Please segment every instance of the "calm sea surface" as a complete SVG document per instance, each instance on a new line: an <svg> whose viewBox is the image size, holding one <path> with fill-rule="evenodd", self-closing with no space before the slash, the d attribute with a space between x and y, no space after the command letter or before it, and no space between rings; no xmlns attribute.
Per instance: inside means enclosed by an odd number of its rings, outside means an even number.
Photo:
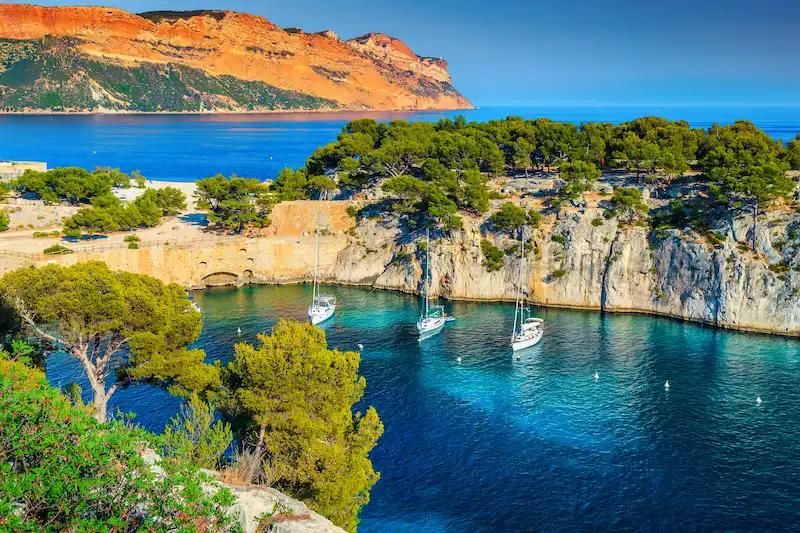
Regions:
<svg viewBox="0 0 800 533"><path fill-rule="evenodd" d="M554 120L571 122L606 121L617 123L648 115L656 115L675 120L686 120L696 127L709 127L713 122L728 123L738 119L750 120L776 138L787 140L800 133L800 107L659 107L485 107L469 111L413 113L303 113L256 115L154 115L22 116L0 115L0 160L25 160L46 161L50 167L70 165L88 168L111 165L129 172L137 168L148 178L175 181L191 181L219 173L270 179L286 166L295 167L302 165L315 148L334 140L346 121L366 116L381 120L401 119L434 121L463 114L471 121L484 121L514 115L530 118L547 117Z"/></svg>
<svg viewBox="0 0 800 533"><path fill-rule="evenodd" d="M676 531L798 531L800 510L800 342L785 338L727 332L657 317L538 309L546 324L544 341L514 359L508 345L514 305L447 303L447 310L458 318L443 333L420 344L412 334L420 303L414 298L396 293L353 288L329 287L341 302L335 318L324 326L330 346L353 350L363 343L361 371L368 381L364 403L376 406L387 430L371 456L382 477L374 488L371 502L363 511L359 532ZM196 294L206 322L199 344L211 359L229 360L235 342L253 342L280 317L304 320L311 287L299 285L211 289ZM116 392L111 407L136 413L136 421L150 430L161 431L180 401L149 385ZM71 360L53 357L47 375L55 384L64 384L78 368Z"/></svg>
<svg viewBox="0 0 800 533"><path fill-rule="evenodd" d="M608 531L799 531L800 511L800 341L726 332L656 317L540 309L547 326L544 341L515 360L506 345L514 311L511 305L451 303L447 309L459 318L440 335L419 345L412 333L419 306L416 299L395 293L332 287L342 304L334 320L325 325L330 346L348 350L364 343L361 370L368 384L364 402L376 406L387 430L371 456L382 475L363 514L360 532ZM213 116L0 116L0 159L43 160L51 166L117 166L127 171L138 169L152 179L190 181L218 173L267 178L286 166L300 166L316 146L332 141L346 121L356 118L438 120L461 112L398 114L308 114ZM206 322L199 344L212 359L229 360L235 342L252 341L280 317L303 320L310 293L308 286L209 289L196 295ZM748 118L774 137L786 140L800 132L800 108L494 108L463 112L470 121L517 115L567 121L624 121L648 114L686 120L698 127ZM154 387L142 386L119 391L111 399L112 408L135 413L138 424L160 432L181 402ZM70 359L53 356L47 374L54 384L64 384L80 370Z"/></svg>

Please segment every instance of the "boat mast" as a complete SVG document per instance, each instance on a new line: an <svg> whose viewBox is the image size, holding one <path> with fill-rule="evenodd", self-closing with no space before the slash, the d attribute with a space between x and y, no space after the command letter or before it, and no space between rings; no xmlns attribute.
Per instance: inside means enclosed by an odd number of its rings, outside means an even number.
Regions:
<svg viewBox="0 0 800 533"><path fill-rule="evenodd" d="M524 276L525 241L524 225L521 229L521 242L520 263L518 285L518 289L515 306L514 326L512 333L512 343L517 332L518 317L524 306L522 294L523 295L522 283ZM524 320L524 311L523 316L519 318L520 328Z"/></svg>
<svg viewBox="0 0 800 533"><path fill-rule="evenodd" d="M429 257L430 246L429 229L426 229L426 262L425 285L425 302L424 315L426 319L429 315L430 301L429 297L430 283Z"/></svg>
<svg viewBox="0 0 800 533"><path fill-rule="evenodd" d="M320 259L319 234L319 216L317 220L316 233L316 257L314 274L313 291L312 289L313 297L313 302L315 305L317 300L318 284L319 265Z"/></svg>

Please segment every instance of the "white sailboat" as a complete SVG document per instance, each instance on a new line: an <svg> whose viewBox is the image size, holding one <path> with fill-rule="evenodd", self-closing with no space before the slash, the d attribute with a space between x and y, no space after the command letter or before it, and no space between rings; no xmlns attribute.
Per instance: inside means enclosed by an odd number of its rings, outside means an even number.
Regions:
<svg viewBox="0 0 800 533"><path fill-rule="evenodd" d="M420 341L438 333L443 329L446 322L446 317L443 306L439 305L431 305L430 298L430 271L429 267L430 259L430 240L429 229L426 233L426 260L425 279L422 292L423 300L423 311L416 325Z"/></svg>
<svg viewBox="0 0 800 533"><path fill-rule="evenodd" d="M336 307L336 298L331 295L319 294L319 279L320 253L319 230L319 221L318 219L316 230L316 258L312 293L313 293L312 305L308 308L308 314L309 320L312 325L318 324L330 318L334 315Z"/></svg>
<svg viewBox="0 0 800 533"><path fill-rule="evenodd" d="M543 319L530 316L530 308L525 305L525 292L523 285L525 266L525 244L524 227L522 230L522 242L520 254L520 264L518 286L518 292L516 300L514 323L511 344L513 351L516 351L527 348L536 344L540 341L543 335Z"/></svg>

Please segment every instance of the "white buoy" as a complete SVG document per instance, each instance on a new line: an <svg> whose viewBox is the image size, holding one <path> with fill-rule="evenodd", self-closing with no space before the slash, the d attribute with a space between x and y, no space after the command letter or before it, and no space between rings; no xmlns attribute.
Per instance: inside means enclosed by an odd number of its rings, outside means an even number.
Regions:
<svg viewBox="0 0 800 533"><path fill-rule="evenodd" d="M240 334L241 334L241 328L239 327L237 327L237 333Z"/></svg>
<svg viewBox="0 0 800 533"><path fill-rule="evenodd" d="M364 347L363 344L360 343L356 346L358 346L359 350L363 350Z"/></svg>
<svg viewBox="0 0 800 533"><path fill-rule="evenodd" d="M459 362L459 364L462 360L462 359L459 355L457 358L457 362Z"/></svg>
<svg viewBox="0 0 800 533"><path fill-rule="evenodd" d="M668 380L667 380L664 385L665 389L669 389L670 388L670 384Z"/></svg>
<svg viewBox="0 0 800 533"><path fill-rule="evenodd" d="M600 376L598 372L595 372L594 375L594 379L597 380L598 380Z"/></svg>
<svg viewBox="0 0 800 533"><path fill-rule="evenodd" d="M516 358L517 361L520 361L521 360L521 356L519 355L517 355Z"/></svg>
<svg viewBox="0 0 800 533"><path fill-rule="evenodd" d="M757 397L756 401L759 406L762 402L762 398L761 400L760 396L757 396Z"/></svg>

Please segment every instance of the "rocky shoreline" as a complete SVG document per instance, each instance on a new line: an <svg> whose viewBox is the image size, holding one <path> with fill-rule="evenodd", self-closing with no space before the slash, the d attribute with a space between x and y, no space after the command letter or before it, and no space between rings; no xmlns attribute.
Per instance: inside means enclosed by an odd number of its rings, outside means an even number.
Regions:
<svg viewBox="0 0 800 533"><path fill-rule="evenodd" d="M607 312L632 312L665 316L729 329L800 337L800 257L784 273L769 269L783 259L772 246L786 234L787 222L760 224L757 236L758 254L743 248L751 223L746 217L728 222L727 241L712 245L693 232L674 229L653 236L646 227L621 225L617 219L602 220L602 208L589 208L547 216L539 229L529 229L529 240L536 248L527 255L529 302L535 305ZM422 275L422 255L418 250L419 232L410 232L395 220L361 218L358 223L345 212L348 202L298 201L277 205L269 235L249 239L238 237L195 243L149 246L144 242L139 250L115 248L42 258L37 262L55 261L62 264L101 259L113 268L148 274L193 289L224 285L299 283L312 279L315 216L321 213L331 230L321 238L321 270L323 282L418 293ZM431 252L432 291L444 299L478 301L514 301L519 258L509 251L502 269L489 273L480 248L482 219L465 219L464 229L438 236ZM505 234L486 235L500 249L510 249L517 241Z"/></svg>

